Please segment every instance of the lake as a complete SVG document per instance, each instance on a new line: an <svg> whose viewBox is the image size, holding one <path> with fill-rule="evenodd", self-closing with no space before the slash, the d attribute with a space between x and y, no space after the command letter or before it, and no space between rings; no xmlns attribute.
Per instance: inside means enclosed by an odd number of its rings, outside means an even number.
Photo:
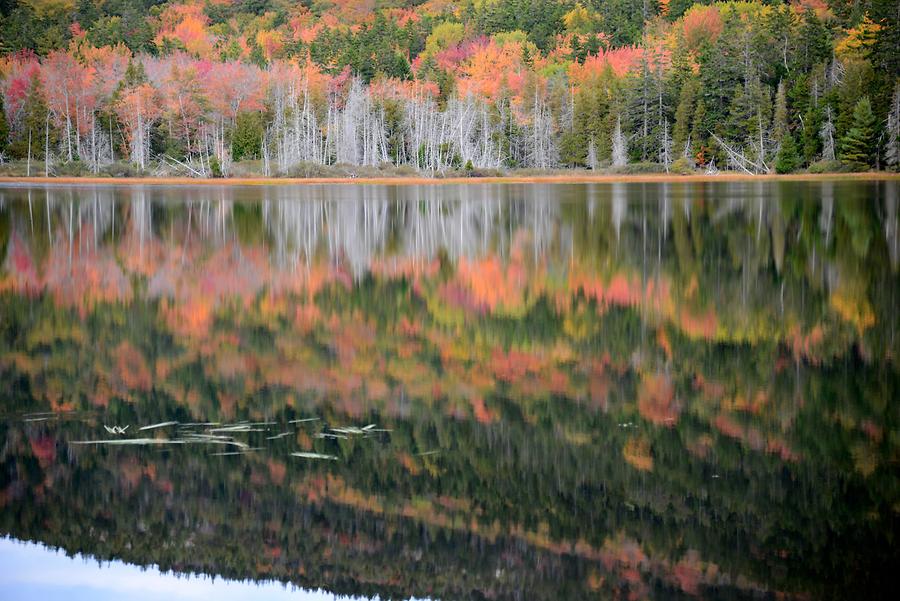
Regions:
<svg viewBox="0 0 900 601"><path fill-rule="evenodd" d="M0 185L0 535L0 595L72 599L65 586L96 599L135 566L172 599L212 577L224 587L250 583L260 598L330 594L358 597L456 599L877 598L895 581L900 531L899 180L551 184L228 186ZM48 577L20 575L18 566L46 564ZM48 576L62 569L72 581Z"/></svg>

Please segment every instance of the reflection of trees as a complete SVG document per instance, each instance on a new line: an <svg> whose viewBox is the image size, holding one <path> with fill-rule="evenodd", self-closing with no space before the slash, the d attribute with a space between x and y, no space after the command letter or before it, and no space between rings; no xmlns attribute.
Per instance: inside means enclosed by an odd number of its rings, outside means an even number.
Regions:
<svg viewBox="0 0 900 601"><path fill-rule="evenodd" d="M559 195L579 201L585 198L585 224L600 222L608 231L592 226L591 236L613 237L616 260L646 273L649 261L662 261L676 206L689 221L707 214L710 225L734 235L740 233L739 223L746 224L748 239L732 245L742 254L741 262L759 262L749 255L755 254L781 262L779 232L787 204L794 207L799 195L815 204L814 214L818 232L811 222L795 233L795 242L809 246L813 252L826 251L832 243L836 201L846 200L846 190L837 191L835 182L820 182L813 192L753 182L727 182L711 189L709 184L593 184L579 187L478 185L456 186L276 186L254 189L227 187L209 189L133 187L125 191L100 186L83 193L74 189L49 187L6 192L7 210L17 213L20 236L36 239L43 215L49 246L65 240L75 253L102 242L104 236L117 237L125 230L140 251L153 236L175 236L182 244L190 235L215 244L234 240L235 205L261 201L265 229L269 233L273 263L284 267L313 259L318 251L325 251L332 262L347 262L352 274L362 276L374 258L386 254L429 261L443 248L450 258L476 257L492 251L507 257L513 234L520 229L528 232L533 257L541 257L562 242L560 225L569 221L560 210ZM897 264L897 187L887 182L879 185L883 232L892 262ZM176 228L171 232L155 231L154 214L167 211ZM696 203L712 193L710 202ZM172 204L174 196L185 203Z"/></svg>
<svg viewBox="0 0 900 601"><path fill-rule="evenodd" d="M244 384L189 364L154 382L154 390L132 391L127 402L115 400L100 415L90 412L59 423L0 423L0 531L106 557L243 578L273 577L333 591L402 596L432 592L443 599L490 591L498 598L558 598L560 587L569 587L567 598L590 598L589 570L603 575L607 591L637 590L668 599L677 589L685 570L695 571L695 581L741 597L757 588L807 592L816 598L875 590L890 564L891 504L898 493L888 451L873 444L872 434L833 423L870 422L875 437L897 428L881 404L897 392L894 383L879 391L878 367L852 370L804 368L803 378L757 373L761 352L739 347L709 359L705 345L682 341L674 386L689 409L676 428L650 422L625 430L618 424L638 420L633 401L654 378L637 385L629 372L607 382L614 402L608 415L566 394L542 402L503 391L486 399L495 406L517 404L498 424L456 420L431 403L417 403L403 418L375 408L363 416L345 414L326 396L309 399L299 409L291 392L275 385L253 393L254 401L234 416L169 395L181 383L225 397ZM250 442L266 448L249 456L221 460L196 447L166 451L79 449L66 442L93 438L103 422L138 424L165 420L236 419L285 421L315 413L332 425L372 420L393 431L383 440L315 442L315 450L340 454L339 463L290 463L288 456L302 436L268 444L260 433ZM726 382L730 393L750 390L771 378L763 411L719 414L708 396L721 393L696 389L689 370L700 362L708 382ZM164 333L132 310L124 314L147 346L159 349L159 359L181 361ZM105 321L98 315L85 326L104 351L122 348L119 308ZM7 402L19 411L42 411L46 405L25 385L15 385ZM793 424L792 459L759 447L780 439L781 422ZM619 455L638 446L653 457L649 470L637 471ZM30 312L60 314L43 301L33 308L17 302L14 323L25 324ZM222 333L241 333L240 325L224 319ZM83 352L83 372L100 357ZM253 350L257 360L268 361L272 351ZM795 410L790 416L766 414L790 406ZM807 401L804 407L790 402L795 392ZM497 568L508 574L501 582L494 578ZM418 455L438 448L438 456Z"/></svg>
<svg viewBox="0 0 900 601"><path fill-rule="evenodd" d="M805 183L726 182L722 183L559 186L468 185L464 186L300 186L181 188L151 187L74 189L50 187L9 190L5 194L13 238L27 244L38 263L47 251L64 257L71 270L74 258L113 245L124 268L152 277L162 269L160 280L194 279L208 268L208 249L229 245L238 262L248 255L268 261L269 273L259 277L291 276L298 266L323 268L326 279L344 270L357 282L376 265L396 265L402 274L444 256L451 261L497 259L503 272L511 260L529 276L549 279L558 287L575 270L588 290L604 286L617 274L626 277L632 298L647 284L673 298L667 319L686 314L695 332L721 331L730 339L784 338L792 322L808 329L832 312L862 333L874 322L894 332L898 315L886 310L897 284L884 281L883 265L898 265L897 186L889 182L833 182ZM178 266L165 258L178 246ZM524 306L518 301L503 306Z"/></svg>
<svg viewBox="0 0 900 601"><path fill-rule="evenodd" d="M897 196L880 185L859 191L843 186L704 186L540 186L265 188L103 190L99 196L20 194L0 211L6 249L0 301L0 376L12 393L10 405L22 409L89 409L108 423L291 418L315 413L338 425L370 419L391 428L391 445L378 447L300 437L286 441L347 459L331 466L281 465L284 454L264 452L231 464L207 456L184 462L157 455L74 451L42 425L7 428L0 458L0 521L3 531L53 540L71 550L84 542L82 523L105 529L106 542L90 539L96 554L239 576L266 574L336 590L403 595L422 591L422 581L468 570L465 583L433 583L451 598L472 590L513 597L525 581L533 597L585 596L588 570L620 592L631 586L596 565L609 563L670 587L674 574L712 574L692 552L725 572L790 591L849 591L867 576L856 569L891 557L897 495L894 334L897 278L889 266ZM450 259L414 282L368 270L381 259L430 260ZM95 304L78 304L90 291L73 285L100 267L121 274L114 289ZM314 294L258 294L285 272L302 281L304 263L320 280ZM506 290L518 304L477 304L473 288ZM146 516L143 548L127 547L136 536L127 519L136 509ZM384 557L425 557L396 564L415 576L397 584ZM39 293L12 284L35 269ZM644 308L648 283L659 293L656 311ZM257 562L278 547L285 561ZM631 566L628 550L654 556ZM334 565L354 574L350 582L334 577ZM480 551L460 558L459 548L468 544ZM517 577L497 584L496 569ZM334 266L354 279L331 277ZM188 539L203 551L184 551ZM172 326L182 316L191 327Z"/></svg>
<svg viewBox="0 0 900 601"><path fill-rule="evenodd" d="M288 266L310 261L323 246L332 262L346 261L353 275L359 278L367 271L373 260L389 252L392 259L426 262L436 258L441 250L450 258L479 257L499 246L500 254L507 255L512 233L523 227L529 232L534 257L543 256L552 245L556 225L558 205L545 188L527 188L524 198L513 198L503 186L422 186L393 188L364 186L349 186L338 189L321 187L271 189L263 203L266 226L273 239L273 254L277 265Z"/></svg>

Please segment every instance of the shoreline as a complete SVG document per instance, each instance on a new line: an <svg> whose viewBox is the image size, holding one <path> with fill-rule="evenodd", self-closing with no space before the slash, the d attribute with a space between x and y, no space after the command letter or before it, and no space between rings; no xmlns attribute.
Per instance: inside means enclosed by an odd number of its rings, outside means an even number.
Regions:
<svg viewBox="0 0 900 601"><path fill-rule="evenodd" d="M220 186L354 185L432 185L455 184L561 184L606 183L687 183L765 181L840 181L844 180L879 181L900 181L900 173L878 172L857 173L791 174L769 174L753 175L734 173L713 175L701 174L680 175L662 174L615 175L555 175L429 178L423 176L401 177L378 177L260 178L216 178L159 177L37 177L0 176L0 184L28 184L61 185L84 184L93 185L169 185Z"/></svg>

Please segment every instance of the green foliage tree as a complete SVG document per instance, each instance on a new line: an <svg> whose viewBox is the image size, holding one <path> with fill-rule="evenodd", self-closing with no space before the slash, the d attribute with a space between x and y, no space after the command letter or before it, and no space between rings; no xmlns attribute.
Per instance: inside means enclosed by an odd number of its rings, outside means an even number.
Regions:
<svg viewBox="0 0 900 601"><path fill-rule="evenodd" d="M7 147L10 158L27 159L29 152L29 137L30 139L30 151L32 159L43 160L45 143L48 137L52 149L56 139L56 132L51 119L49 123L49 133L44 130L48 124L48 110L41 87L40 81L35 79L30 84L24 105L24 113L19 130L15 132Z"/></svg>
<svg viewBox="0 0 900 601"><path fill-rule="evenodd" d="M820 154L822 147L822 140L820 135L823 119L823 113L820 107L810 105L802 120L801 144L802 158L805 163L809 163L815 160Z"/></svg>
<svg viewBox="0 0 900 601"><path fill-rule="evenodd" d="M803 14L796 40L790 72L794 74L808 72L817 64L828 60L831 55L831 37L828 28L811 9L807 8Z"/></svg>
<svg viewBox="0 0 900 601"><path fill-rule="evenodd" d="M604 71L585 82L575 97L573 128L562 142L561 158L564 163L570 164L585 165L589 145L593 142L596 148L597 156L600 161L608 160L611 155L611 138L615 119L611 117L613 110L613 100L622 96L622 81L613 74L611 67L607 67Z"/></svg>
<svg viewBox="0 0 900 601"><path fill-rule="evenodd" d="M690 138L692 146L691 150L694 156L694 160L703 164L710 158L709 153L710 145L708 141L708 135L707 112L705 100L701 97L696 104L692 121Z"/></svg>
<svg viewBox="0 0 900 601"><path fill-rule="evenodd" d="M678 103L675 114L675 122L672 132L672 138L673 154L680 157L684 151L690 137L692 128L692 119L699 89L699 81L695 78L689 78L684 83L681 89Z"/></svg>
<svg viewBox="0 0 900 601"><path fill-rule="evenodd" d="M778 85L775 98L775 103L773 120L772 135L775 141L780 143L785 136L789 135L788 126L788 112L786 91L783 79Z"/></svg>
<svg viewBox="0 0 900 601"><path fill-rule="evenodd" d="M264 130L263 115L257 112L239 112L236 118L232 138L232 156L235 161L259 158Z"/></svg>
<svg viewBox="0 0 900 601"><path fill-rule="evenodd" d="M564 15L574 7L575 2L548 2L544 0L494 0L483 2L474 2L470 10L471 18L477 32L489 36L496 33L520 30L528 33L528 38L542 51L550 48L557 35L565 30Z"/></svg>
<svg viewBox="0 0 900 601"><path fill-rule="evenodd" d="M790 132L786 132L782 137L780 148L776 156L775 168L777 173L781 174L790 173L796 170L799 166L800 160L796 143L793 136Z"/></svg>
<svg viewBox="0 0 900 601"><path fill-rule="evenodd" d="M856 104L853 111L853 117L850 129L841 139L840 159L851 169L855 171L863 171L868 169L874 164L876 137L875 126L876 122L869 97L864 95Z"/></svg>

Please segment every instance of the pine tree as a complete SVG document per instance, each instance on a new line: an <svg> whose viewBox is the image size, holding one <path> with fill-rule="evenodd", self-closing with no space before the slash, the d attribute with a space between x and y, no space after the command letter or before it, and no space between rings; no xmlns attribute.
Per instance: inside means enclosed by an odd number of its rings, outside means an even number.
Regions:
<svg viewBox="0 0 900 601"><path fill-rule="evenodd" d="M851 126L847 132L841 139L841 149L840 158L848 167L855 171L865 171L872 165L875 152L875 117L868 96L864 96L855 104Z"/></svg>
<svg viewBox="0 0 900 601"><path fill-rule="evenodd" d="M801 139L802 155L804 163L811 163L818 157L822 147L822 140L820 134L823 118L822 110L817 107L810 105L802 121L802 132Z"/></svg>
<svg viewBox="0 0 900 601"><path fill-rule="evenodd" d="M706 119L707 114L705 101L701 98L697 103L694 113L690 138L692 145L693 158L698 164L703 165L710 158L707 154L708 148L707 138Z"/></svg>
<svg viewBox="0 0 900 601"><path fill-rule="evenodd" d="M782 138L781 145L776 157L775 169L778 174L790 173L796 170L800 161L798 154L797 147L793 137L790 132L786 132Z"/></svg>
<svg viewBox="0 0 900 601"><path fill-rule="evenodd" d="M237 115L232 138L232 154L233 160L238 161L246 159L257 159L260 155L261 145L264 129L262 114L255 112L242 112Z"/></svg>
<svg viewBox="0 0 900 601"><path fill-rule="evenodd" d="M713 131L724 138L739 145L743 145L748 137L753 138L752 132L756 122L756 112L753 98L747 94L744 85L739 84L734 87L730 96L731 100L728 109L728 116L724 123L719 124Z"/></svg>
<svg viewBox="0 0 900 601"><path fill-rule="evenodd" d="M775 100L775 104L773 122L773 130L772 134L773 140L777 143L781 143L784 137L789 135L788 128L788 117L786 91L783 79L778 85Z"/></svg>
<svg viewBox="0 0 900 601"><path fill-rule="evenodd" d="M691 135L691 117L693 116L699 83L696 79L692 78L686 81L681 89L678 104L675 115L675 123L672 132L672 145L676 154L681 153L686 145Z"/></svg>
<svg viewBox="0 0 900 601"><path fill-rule="evenodd" d="M53 147L57 137L55 128L49 127L48 136L44 136L48 110L43 95L43 91L39 80L35 79L30 83L24 105L24 115L17 131L13 135L6 149L10 157L27 160L29 152L29 132L31 132L31 144L30 151L33 159L39 158L45 154L45 142L49 142Z"/></svg>

